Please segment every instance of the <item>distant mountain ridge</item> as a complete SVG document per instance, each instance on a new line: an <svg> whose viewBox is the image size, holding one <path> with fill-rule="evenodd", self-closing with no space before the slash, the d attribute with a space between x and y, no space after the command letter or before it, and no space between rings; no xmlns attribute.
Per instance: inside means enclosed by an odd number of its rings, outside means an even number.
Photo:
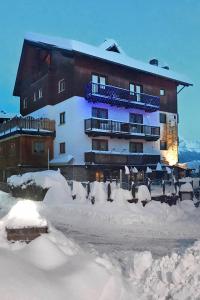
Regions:
<svg viewBox="0 0 200 300"><path fill-rule="evenodd" d="M182 162L190 162L189 166L194 167L200 165L200 140L198 141L199 140L192 142L186 141L185 139L181 138L179 142L179 161Z"/></svg>

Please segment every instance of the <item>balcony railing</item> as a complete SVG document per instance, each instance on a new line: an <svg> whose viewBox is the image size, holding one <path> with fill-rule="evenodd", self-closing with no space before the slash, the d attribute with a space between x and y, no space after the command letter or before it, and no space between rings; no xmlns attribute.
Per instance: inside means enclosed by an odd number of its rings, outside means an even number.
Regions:
<svg viewBox="0 0 200 300"><path fill-rule="evenodd" d="M93 102L100 102L112 105L125 107L126 108L136 108L151 112L159 110L160 104L160 98L157 96L150 95L143 93L136 93L132 92L129 90L109 85L104 85L91 82L87 84L86 89L86 93L85 97L88 101Z"/></svg>
<svg viewBox="0 0 200 300"><path fill-rule="evenodd" d="M156 154L155 155L151 154L146 154L136 153L130 154L132 153L126 154L119 154L109 152L109 150L106 154L105 152L101 153L97 151L93 151L89 152L85 152L85 163L88 164L112 165L123 165L121 166L127 165L132 166L151 165L156 165L159 161L160 163L160 156Z"/></svg>
<svg viewBox="0 0 200 300"><path fill-rule="evenodd" d="M5 122L0 125L0 137L4 136L17 131L22 132L33 131L42 133L55 133L55 121L44 118L35 119L32 117L16 117L12 119Z"/></svg>
<svg viewBox="0 0 200 300"><path fill-rule="evenodd" d="M142 138L142 139L154 141L159 139L160 135L160 128L158 127L139 124L122 122L105 119L94 118L90 118L85 120L85 133L89 135L96 136L100 135L103 136L107 136L125 138Z"/></svg>

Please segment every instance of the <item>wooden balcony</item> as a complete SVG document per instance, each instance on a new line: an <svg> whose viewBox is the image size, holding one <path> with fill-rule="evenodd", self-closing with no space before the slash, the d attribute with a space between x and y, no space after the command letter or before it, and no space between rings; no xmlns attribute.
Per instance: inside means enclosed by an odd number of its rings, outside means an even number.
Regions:
<svg viewBox="0 0 200 300"><path fill-rule="evenodd" d="M133 166L150 165L154 165L160 162L160 155L147 154L143 153L143 154L139 153L119 154L108 152L107 153L103 152L101 153L97 151L93 151L89 152L85 152L85 163L88 164L112 165L129 165Z"/></svg>
<svg viewBox="0 0 200 300"><path fill-rule="evenodd" d="M157 96L155 96L143 93L133 93L129 90L109 85L104 85L91 82L87 84L86 89L85 98L90 102L99 102L117 106L120 107L141 109L149 112L153 112L159 110L160 106L160 98Z"/></svg>
<svg viewBox="0 0 200 300"><path fill-rule="evenodd" d="M55 134L55 121L44 118L35 119L32 117L16 117L12 119L5 122L0 125L0 139L2 139L11 135L16 134L20 134L43 135L47 135L54 136Z"/></svg>
<svg viewBox="0 0 200 300"><path fill-rule="evenodd" d="M106 136L122 138L129 139L144 139L150 141L155 141L159 139L160 137L160 128L158 127L153 126L149 126L141 124L129 123L116 121L105 119L94 118L90 118L85 120L85 133L89 136Z"/></svg>

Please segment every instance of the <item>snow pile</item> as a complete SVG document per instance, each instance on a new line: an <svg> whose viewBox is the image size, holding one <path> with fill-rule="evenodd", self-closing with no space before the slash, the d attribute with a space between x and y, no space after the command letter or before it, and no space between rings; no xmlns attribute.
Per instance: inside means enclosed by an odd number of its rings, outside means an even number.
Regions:
<svg viewBox="0 0 200 300"><path fill-rule="evenodd" d="M46 220L41 217L38 212L37 207L35 202L30 200L20 200L13 206L8 214L4 219L4 222L7 228L14 228L35 227L42 227L47 226L47 224Z"/></svg>
<svg viewBox="0 0 200 300"><path fill-rule="evenodd" d="M33 265L41 269L48 270L50 270L58 267L66 263L68 259L64 252L53 242L47 236L43 235L34 240L20 251L20 256L27 261L31 262Z"/></svg>
<svg viewBox="0 0 200 300"><path fill-rule="evenodd" d="M98 182L96 181L91 184L91 191L90 195L92 198L93 196L95 200L95 204L97 201L97 203L101 203L101 204L106 202L107 200L107 196L106 187L104 183L102 182Z"/></svg>
<svg viewBox="0 0 200 300"><path fill-rule="evenodd" d="M181 185L180 190L180 192L193 192L193 188L191 184L192 183L187 182L186 183Z"/></svg>
<svg viewBox="0 0 200 300"><path fill-rule="evenodd" d="M86 200L87 194L86 190L83 186L81 182L73 181L72 195L73 199L75 199L77 201L81 202L85 202Z"/></svg>
<svg viewBox="0 0 200 300"><path fill-rule="evenodd" d="M49 205L61 206L70 201L72 201L72 197L71 190L66 180L62 183L64 184L58 182L58 184L49 188L44 198L43 202Z"/></svg>
<svg viewBox="0 0 200 300"><path fill-rule="evenodd" d="M7 181L10 186L14 186L15 187L20 186L24 186L34 184L43 188L49 188L58 184L66 184L66 182L65 178L61 175L60 170L56 171L50 170L46 170L48 171L35 172L31 172L20 175L14 175L8 178Z"/></svg>
<svg viewBox="0 0 200 300"><path fill-rule="evenodd" d="M176 253L171 254L171 256L165 256L159 259L155 259L153 260L150 252L136 254L133 258L133 273L130 275L134 286L137 286L138 292L142 294L140 299L157 299L161 300L170 299L178 300L180 299L184 300L189 299L200 299L200 278L199 274L200 266L200 242L196 242L192 247L188 248L183 255L179 255Z"/></svg>
<svg viewBox="0 0 200 300"><path fill-rule="evenodd" d="M114 200L114 206L115 204L118 205L124 205L128 202L127 201L132 199L133 197L130 191L119 188L115 188L113 189L112 190L111 195L111 199Z"/></svg>
<svg viewBox="0 0 200 300"><path fill-rule="evenodd" d="M147 202L151 201L151 196L149 191L147 187L148 186L142 185L138 187L138 191L137 195L138 199L139 202L143 201L147 201Z"/></svg>
<svg viewBox="0 0 200 300"><path fill-rule="evenodd" d="M95 299L110 300L118 299L119 294L121 300L131 300L131 295L119 271L115 269L111 262L98 256L92 255L84 252L74 243L55 230L47 235L39 237L27 245L22 243L15 250L7 244L8 247L0 248L0 262L1 266L0 273L1 281L0 288L1 300L17 299L26 300L40 300L44 299L55 300L65 300L67 294L67 299L74 300L91 300ZM67 254L71 251L73 253Z"/></svg>

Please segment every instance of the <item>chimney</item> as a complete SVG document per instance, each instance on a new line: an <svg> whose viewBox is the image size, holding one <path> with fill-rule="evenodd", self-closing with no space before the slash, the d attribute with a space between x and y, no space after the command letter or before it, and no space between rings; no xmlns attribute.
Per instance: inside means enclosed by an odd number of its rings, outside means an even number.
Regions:
<svg viewBox="0 0 200 300"><path fill-rule="evenodd" d="M168 70L169 70L169 66L165 65L167 66L163 66L162 68Z"/></svg>
<svg viewBox="0 0 200 300"><path fill-rule="evenodd" d="M156 66L158 66L158 62L159 64L158 59L154 59L156 58L152 59L149 61L149 64Z"/></svg>

